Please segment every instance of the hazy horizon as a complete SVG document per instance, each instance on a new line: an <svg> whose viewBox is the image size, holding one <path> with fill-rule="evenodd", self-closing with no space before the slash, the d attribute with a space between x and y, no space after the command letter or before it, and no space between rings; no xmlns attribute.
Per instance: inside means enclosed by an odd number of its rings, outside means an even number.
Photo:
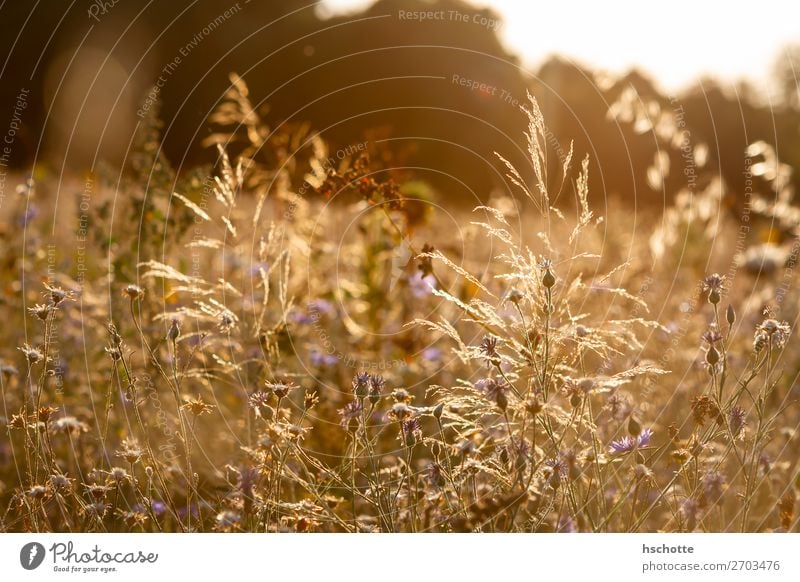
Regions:
<svg viewBox="0 0 800 582"><path fill-rule="evenodd" d="M617 76L635 68L650 75L666 92L677 92L690 86L700 78L709 76L725 84L735 83L744 79L770 94L775 88L771 84L775 65L787 45L800 42L800 20L787 18L771 19L770 14L783 14L792 6L783 0L766 0L758 4L758 10L728 4L723 11L716 3L701 3L679 0L666 8L653 5L642 6L632 0L626 0L609 4L571 0L549 3L521 2L513 0L466 0L472 5L494 9L503 19L498 31L505 47L520 57L524 65L534 68L551 56L556 55ZM334 14L351 12L372 4L375 0L324 0L324 12ZM703 26L697 45L691 45L691 30ZM565 34L564 26L546 26L551 22L570 22L571 34ZM755 34L759 42L742 42L745 37ZM545 23L531 31L530 22ZM609 11L615 10L618 16L609 19ZM680 35L676 53L675 34ZM602 30L595 25L602 21Z"/></svg>

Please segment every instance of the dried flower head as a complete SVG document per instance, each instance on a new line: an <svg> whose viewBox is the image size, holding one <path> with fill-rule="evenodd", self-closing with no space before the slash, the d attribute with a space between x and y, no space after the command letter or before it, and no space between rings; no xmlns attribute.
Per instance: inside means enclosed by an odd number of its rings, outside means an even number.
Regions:
<svg viewBox="0 0 800 582"><path fill-rule="evenodd" d="M144 290L137 285L130 284L123 288L123 294L127 296L131 301L135 301L141 299L144 294Z"/></svg>
<svg viewBox="0 0 800 582"><path fill-rule="evenodd" d="M768 345L774 348L782 348L785 344L791 332L791 326L785 321L779 321L772 318L766 319L757 327L754 338L754 347L756 351L760 351L764 346Z"/></svg>
<svg viewBox="0 0 800 582"><path fill-rule="evenodd" d="M357 430L359 421L363 412L363 404L361 400L354 400L345 405L343 408L338 410L340 417L340 423L342 427L351 432L355 432Z"/></svg>
<svg viewBox="0 0 800 582"><path fill-rule="evenodd" d="M265 383L267 390L272 392L279 400L286 397L290 392L296 388L296 385L289 381L267 381Z"/></svg>
<svg viewBox="0 0 800 582"><path fill-rule="evenodd" d="M182 405L182 409L186 410L196 417L209 413L215 408L215 406L205 402L200 394L194 399L186 399L186 403Z"/></svg>
<svg viewBox="0 0 800 582"><path fill-rule="evenodd" d="M44 295L49 298L53 306L57 307L64 301L71 298L71 294L67 291L60 287L51 285L45 284L46 293Z"/></svg>
<svg viewBox="0 0 800 582"><path fill-rule="evenodd" d="M746 424L746 413L743 408L734 405L729 412L729 427L733 438L737 438L741 436L743 430Z"/></svg>
<svg viewBox="0 0 800 582"><path fill-rule="evenodd" d="M36 304L27 310L34 316L43 321L47 320L48 316L52 311L52 306L48 304Z"/></svg>
<svg viewBox="0 0 800 582"><path fill-rule="evenodd" d="M33 365L41 361L45 357L40 349L32 347L25 343L22 347L18 348L25 356L29 364Z"/></svg>

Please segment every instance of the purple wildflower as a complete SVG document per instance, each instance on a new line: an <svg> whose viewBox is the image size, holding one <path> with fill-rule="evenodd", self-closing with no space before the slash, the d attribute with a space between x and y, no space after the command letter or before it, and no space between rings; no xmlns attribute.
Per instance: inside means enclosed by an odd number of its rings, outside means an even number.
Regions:
<svg viewBox="0 0 800 582"><path fill-rule="evenodd" d="M612 454L622 454L627 453L639 448L643 448L649 445L653 433L652 429L645 429L636 437L626 436L621 439L612 442L609 449Z"/></svg>
<svg viewBox="0 0 800 582"><path fill-rule="evenodd" d="M435 278L431 275L423 276L422 272L416 272L408 280L410 290L413 296L418 299L423 298L431 294L431 292L435 287Z"/></svg>

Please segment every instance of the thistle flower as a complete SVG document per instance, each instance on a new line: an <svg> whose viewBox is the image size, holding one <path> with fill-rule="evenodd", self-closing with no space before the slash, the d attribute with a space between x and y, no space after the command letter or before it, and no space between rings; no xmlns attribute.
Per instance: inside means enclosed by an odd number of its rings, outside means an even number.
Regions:
<svg viewBox="0 0 800 582"><path fill-rule="evenodd" d="M356 398L360 400L366 398L369 392L370 382L371 378L369 373L361 371L355 374L352 383L353 392Z"/></svg>
<svg viewBox="0 0 800 582"><path fill-rule="evenodd" d="M637 449L647 447L651 440L653 433L652 429L644 429L637 437L626 436L621 439L612 442L608 451L613 454L625 454Z"/></svg>
<svg viewBox="0 0 800 582"><path fill-rule="evenodd" d="M717 328L713 323L706 332L702 335L702 339L711 346L715 346L724 339L722 335Z"/></svg>
<svg viewBox="0 0 800 582"><path fill-rule="evenodd" d="M385 379L380 375L375 375L370 376L369 391L368 395L370 402L373 406L377 404L381 398L381 394L385 387Z"/></svg>
<svg viewBox="0 0 800 582"><path fill-rule="evenodd" d="M422 438L422 433L420 423L418 417L412 417L406 419L401 422L401 431L407 446L414 446L418 440Z"/></svg>
<svg viewBox="0 0 800 582"><path fill-rule="evenodd" d="M734 439L735 438L739 437L746 424L746 413L742 407L735 406L730 409L728 421L731 433Z"/></svg>
<svg viewBox="0 0 800 582"><path fill-rule="evenodd" d="M488 400L494 402L500 410L505 411L508 405L508 399L506 393L508 391L509 387L504 379L499 379L487 378L479 381L474 385L479 389L483 390Z"/></svg>
<svg viewBox="0 0 800 582"><path fill-rule="evenodd" d="M717 273L713 273L705 278L703 282L703 290L708 292L708 302L714 305L718 304L721 298L721 295L724 290L725 276L721 275Z"/></svg>
<svg viewBox="0 0 800 582"><path fill-rule="evenodd" d="M498 338L493 336L487 336L482 341L479 348L481 353L487 360L487 364L498 366L500 363L500 359L497 350Z"/></svg>

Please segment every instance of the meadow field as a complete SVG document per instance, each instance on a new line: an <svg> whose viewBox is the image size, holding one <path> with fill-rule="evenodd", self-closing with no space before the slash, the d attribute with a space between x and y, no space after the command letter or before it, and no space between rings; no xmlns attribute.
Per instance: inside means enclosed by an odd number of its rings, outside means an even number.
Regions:
<svg viewBox="0 0 800 582"><path fill-rule="evenodd" d="M175 170L161 152L157 106L146 115L123 169L3 175L2 224L0 508L0 531L13 532L743 532L798 531L800 348L793 335L800 300L796 270L800 208L793 203L789 169L765 143L753 143L745 157L747 192L731 192L705 166L705 145L691 142L669 110L647 109L669 156L656 157L646 179L657 182L668 173L686 177L663 207L640 208L591 196L603 172L586 153L553 141L533 95L519 109L519 132L527 134L527 167L517 169L497 151L509 187L473 201L448 202L393 167L385 150L369 140L332 151L321 137L301 125L282 132L268 130L250 103L243 80L233 77L230 91L210 121L231 131L214 134L219 153L214 165ZM624 102L611 112L625 124Z"/></svg>

